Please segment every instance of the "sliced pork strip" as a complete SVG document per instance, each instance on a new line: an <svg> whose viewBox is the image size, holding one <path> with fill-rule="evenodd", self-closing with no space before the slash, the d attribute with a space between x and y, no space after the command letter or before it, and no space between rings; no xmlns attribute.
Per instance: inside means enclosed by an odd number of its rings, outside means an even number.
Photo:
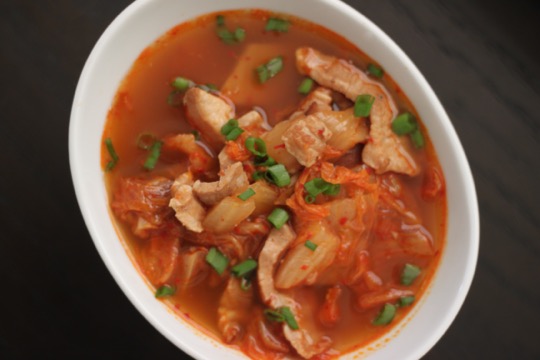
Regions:
<svg viewBox="0 0 540 360"><path fill-rule="evenodd" d="M208 183L204 183L198 180L194 183L193 188L194 192L202 202L208 205L213 205L219 202L225 198L241 190L249 185L248 179L241 162L237 162L225 169L223 176L221 176L219 181Z"/></svg>
<svg viewBox="0 0 540 360"><path fill-rule="evenodd" d="M249 322L251 313L249 310L253 302L253 286L244 291L240 286L240 280L230 276L226 287L220 299L218 310L218 327L222 334L225 342L229 344L234 342L240 338L244 330L245 325Z"/></svg>
<svg viewBox="0 0 540 360"><path fill-rule="evenodd" d="M332 98L332 91L327 88L319 86L308 94L302 101L297 110L288 118L291 120L302 116L308 114L309 110L316 106L317 111L331 111L333 99Z"/></svg>
<svg viewBox="0 0 540 360"><path fill-rule="evenodd" d="M200 133L203 138L217 153L223 146L225 139L221 133L221 129L230 119L234 118L235 112L232 105L221 97L217 96L196 87L193 87L187 91L184 97L184 104L188 120Z"/></svg>
<svg viewBox="0 0 540 360"><path fill-rule="evenodd" d="M293 121L293 124L282 134L282 140L288 152L294 156L301 165L308 167L312 166L321 156L326 146L326 142L331 138L332 133L325 124L316 118L316 115L311 115L304 118L299 118Z"/></svg>
<svg viewBox="0 0 540 360"><path fill-rule="evenodd" d="M203 230L202 222L205 217L206 213L203 207L194 195L192 187L188 185L181 185L176 188L173 197L170 201L169 205L175 212L176 217L187 229L200 234Z"/></svg>
<svg viewBox="0 0 540 360"><path fill-rule="evenodd" d="M252 127L260 127L263 125L264 121L263 117L262 117L261 113L255 110L252 110L238 118L238 123L240 128L244 129Z"/></svg>
<svg viewBox="0 0 540 360"><path fill-rule="evenodd" d="M297 67L302 74L308 75L320 84L342 93L353 102L358 95L369 94L376 98L371 110L370 118L371 122L370 141L365 147L362 154L364 162L375 169L379 173L392 171L413 176L419 174L419 167L410 152L404 138L399 137L391 130L391 124L397 113L397 108L386 89L379 83L371 79L359 69L344 60L323 54L313 48L299 48L296 52Z"/></svg>
<svg viewBox="0 0 540 360"><path fill-rule="evenodd" d="M302 325L310 322L309 316L304 316L301 306L292 298L276 290L274 283L274 273L278 262L282 255L294 241L296 237L295 233L289 225L285 225L280 229L275 229L270 233L260 254L257 275L260 293L262 299L266 304L272 308L277 309L285 306L290 308L294 315L299 325L299 330L292 330L287 324L283 325L284 334L286 338L296 350L300 356L308 359L327 350L332 343L329 339L313 333L311 324Z"/></svg>

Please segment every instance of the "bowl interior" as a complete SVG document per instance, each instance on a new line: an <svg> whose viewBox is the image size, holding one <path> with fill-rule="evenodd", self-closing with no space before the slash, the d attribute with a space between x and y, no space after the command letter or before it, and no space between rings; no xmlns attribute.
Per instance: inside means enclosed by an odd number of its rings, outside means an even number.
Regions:
<svg viewBox="0 0 540 360"><path fill-rule="evenodd" d="M100 162L101 138L108 110L120 83L141 51L169 29L180 23L206 13L228 9L259 8L291 14L323 25L345 37L385 68L404 91L415 106L430 134L446 178L448 202L448 225L447 242L439 268L427 293L407 319L390 333L371 346L372 350L360 350L343 357L352 359L355 355L370 355L369 359L418 359L433 346L446 330L456 315L463 302L473 277L478 250L479 232L477 200L471 173L460 142L441 104L421 74L399 47L368 19L338 0L311 0L308 7L303 0L229 0L223 3L212 0L185 1L173 0L140 0L135 2L116 18L99 40L88 59L79 81L72 108L69 137L70 162L75 189L83 216L100 255L119 285L139 311L168 339L194 357L204 359L227 358L246 358L242 354L223 346L183 320L178 318L163 304L155 299L128 256L111 222Z"/></svg>

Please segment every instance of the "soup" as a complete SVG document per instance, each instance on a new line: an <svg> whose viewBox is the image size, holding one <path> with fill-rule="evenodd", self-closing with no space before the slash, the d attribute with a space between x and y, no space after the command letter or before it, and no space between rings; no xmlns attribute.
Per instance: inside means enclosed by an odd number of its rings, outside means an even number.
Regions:
<svg viewBox="0 0 540 360"><path fill-rule="evenodd" d="M428 135L412 105L384 70L345 39L322 27L294 17L257 10L241 10L206 15L173 28L140 54L117 92L103 135L102 161L113 217L135 263L153 290L172 310L214 337L256 359L293 358L332 358L369 344L390 331L410 312L431 282L445 243L446 203L444 177Z"/></svg>

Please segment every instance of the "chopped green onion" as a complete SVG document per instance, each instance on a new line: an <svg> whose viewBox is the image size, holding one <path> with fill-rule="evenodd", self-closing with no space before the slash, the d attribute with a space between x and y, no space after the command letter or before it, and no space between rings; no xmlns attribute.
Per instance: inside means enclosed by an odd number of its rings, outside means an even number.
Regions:
<svg viewBox="0 0 540 360"><path fill-rule="evenodd" d="M283 68L283 57L279 56L272 59L267 63L257 67L256 71L258 75L260 83L264 83L270 79L278 74Z"/></svg>
<svg viewBox="0 0 540 360"><path fill-rule="evenodd" d="M156 138L153 134L149 133L143 133L138 136L137 141L137 147L144 150L148 150L154 144L156 140Z"/></svg>
<svg viewBox="0 0 540 360"><path fill-rule="evenodd" d="M255 191L251 188L249 188L241 194L237 196L240 199L244 201L245 201L254 195L255 195Z"/></svg>
<svg viewBox="0 0 540 360"><path fill-rule="evenodd" d="M230 131L226 136L226 140L233 141L237 139L244 131L244 130L238 127Z"/></svg>
<svg viewBox="0 0 540 360"><path fill-rule="evenodd" d="M279 229L288 221L289 217L289 215L286 210L285 210L281 208L275 208L272 212L267 218L267 219L270 223L274 225L275 228Z"/></svg>
<svg viewBox="0 0 540 360"><path fill-rule="evenodd" d="M237 277L245 277L251 273L251 272L257 268L257 261L256 261L252 259L248 259L243 262L234 266L231 270L233 274Z"/></svg>
<svg viewBox="0 0 540 360"><path fill-rule="evenodd" d="M252 176L253 180L256 181L265 178L265 172L263 171L255 171Z"/></svg>
<svg viewBox="0 0 540 360"><path fill-rule="evenodd" d="M403 269L402 271L401 278L401 284L406 285L411 285L414 281L420 274L422 270L418 267L414 265L410 264L406 264Z"/></svg>
<svg viewBox="0 0 540 360"><path fill-rule="evenodd" d="M309 240L307 240L304 245L309 249L312 251L315 251L318 246L318 245L314 243Z"/></svg>
<svg viewBox="0 0 540 360"><path fill-rule="evenodd" d="M226 136L231 131L235 128L238 128L239 125L237 120L235 119L230 119L226 124L222 126L221 130L221 134Z"/></svg>
<svg viewBox="0 0 540 360"><path fill-rule="evenodd" d="M315 202L316 198L317 197L309 194L307 195L306 195L304 200L305 200L306 203L310 204Z"/></svg>
<svg viewBox="0 0 540 360"><path fill-rule="evenodd" d="M152 170L155 166L160 156L161 150L161 148L163 144L161 141L156 141L151 147L149 151L150 152L143 166L146 170Z"/></svg>
<svg viewBox="0 0 540 360"><path fill-rule="evenodd" d="M354 115L357 117L365 117L369 116L372 106L375 100L375 97L368 94L363 94L365 95L361 95L357 96L354 106Z"/></svg>
<svg viewBox="0 0 540 360"><path fill-rule="evenodd" d="M378 315L373 321L372 324L375 325L386 325L390 323L393 319L395 315L396 311L396 307L393 305L388 303L384 305L384 306Z"/></svg>
<svg viewBox="0 0 540 360"><path fill-rule="evenodd" d="M110 138L106 138L104 141L109 154L112 160L109 161L106 166L106 171L111 171L116 165L119 159L119 158L116 152L112 143L112 141Z"/></svg>
<svg viewBox="0 0 540 360"><path fill-rule="evenodd" d="M189 88L194 85L193 81L190 80L182 77L178 77L174 79L172 83L172 87L181 92L185 91Z"/></svg>
<svg viewBox="0 0 540 360"><path fill-rule="evenodd" d="M292 312L289 307L283 307L279 308L280 312L283 316L285 321L290 328L294 330L298 330L299 328L298 324Z"/></svg>
<svg viewBox="0 0 540 360"><path fill-rule="evenodd" d="M265 31L266 31L287 32L290 24L289 21L283 19L277 18L269 18L265 27Z"/></svg>
<svg viewBox="0 0 540 360"><path fill-rule="evenodd" d="M262 139L253 137L248 137L245 141L245 145L247 149L248 150L253 154L257 156L262 157L266 156L267 152L266 145L264 141Z"/></svg>
<svg viewBox="0 0 540 360"><path fill-rule="evenodd" d="M193 130L192 132L191 130L191 134L193 134L196 141L200 140L201 138L200 134L197 130Z"/></svg>
<svg viewBox="0 0 540 360"><path fill-rule="evenodd" d="M245 291L247 291L251 286L251 280L244 277L242 277L240 281L240 288Z"/></svg>
<svg viewBox="0 0 540 360"><path fill-rule="evenodd" d="M224 272L228 265L229 261L229 259L216 248L212 247L206 256L206 262L212 266L216 272L220 275Z"/></svg>
<svg viewBox="0 0 540 360"><path fill-rule="evenodd" d="M174 107L181 105L181 100L180 102L179 94L182 92L178 90L174 90L170 92L167 98L167 104Z"/></svg>
<svg viewBox="0 0 540 360"><path fill-rule="evenodd" d="M280 164L276 164L271 166L267 168L267 171L265 175L266 179L275 184L279 187L284 187L289 185L291 181L290 176L286 169L284 165Z"/></svg>
<svg viewBox="0 0 540 360"><path fill-rule="evenodd" d="M404 296L406 297L401 297L398 302L399 305L402 306L402 307L411 305L414 301L415 300L415 296Z"/></svg>
<svg viewBox="0 0 540 360"><path fill-rule="evenodd" d="M369 64L367 68L368 72L372 75L378 78L382 78L384 74L384 70L380 67L378 66L373 64Z"/></svg>
<svg viewBox="0 0 540 360"><path fill-rule="evenodd" d="M302 94L308 94L311 90L314 84L314 81L310 78L305 78L302 82L298 88L298 92Z"/></svg>
<svg viewBox="0 0 540 360"><path fill-rule="evenodd" d="M216 24L219 28L219 26L224 26L225 24L225 18L222 14L216 16Z"/></svg>
<svg viewBox="0 0 540 360"><path fill-rule="evenodd" d="M410 134L410 138L415 148L419 149L424 147L425 141L422 133L419 128L417 128L411 133Z"/></svg>
<svg viewBox="0 0 540 360"><path fill-rule="evenodd" d="M270 309L265 309L263 313L267 318L268 320L276 322L284 322L285 320L284 316L278 311Z"/></svg>
<svg viewBox="0 0 540 360"><path fill-rule="evenodd" d="M208 83L204 85L209 88L209 89L217 91L218 89L217 85L210 83Z"/></svg>
<svg viewBox="0 0 540 360"><path fill-rule="evenodd" d="M417 129L417 124L415 119L413 115L407 112L399 115L393 120L391 125L394 133L398 135L402 135L409 134L413 132Z"/></svg>
<svg viewBox="0 0 540 360"><path fill-rule="evenodd" d="M246 33L245 29L241 28L237 28L234 33L235 38L237 42L241 42L245 39L246 35Z"/></svg>
<svg viewBox="0 0 540 360"><path fill-rule="evenodd" d="M314 197L322 193L323 194L333 196L338 195L340 191L340 184L333 184L328 182L321 178L314 178L304 184L304 188L308 194Z"/></svg>
<svg viewBox="0 0 540 360"><path fill-rule="evenodd" d="M271 166L277 164L277 163L273 158L269 156L259 157L257 155L254 162L256 166L261 166L266 167Z"/></svg>
<svg viewBox="0 0 540 360"><path fill-rule="evenodd" d="M176 288L173 286L168 285L164 285L162 286L156 290L155 295L156 298L160 298L162 297L174 295L176 291Z"/></svg>

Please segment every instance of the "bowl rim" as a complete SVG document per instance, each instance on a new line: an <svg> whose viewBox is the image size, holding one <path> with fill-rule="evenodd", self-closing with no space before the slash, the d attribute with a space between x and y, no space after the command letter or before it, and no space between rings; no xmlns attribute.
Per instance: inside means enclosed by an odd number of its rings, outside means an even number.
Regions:
<svg viewBox="0 0 540 360"><path fill-rule="evenodd" d="M473 176L463 148L453 125L438 98L422 74L401 48L373 22L351 6L338 0L311 0L332 8L338 12L346 13L371 31L410 72L437 114L452 144L451 149L456 157L461 171L461 179L467 193L465 206L470 216L470 240L468 244L465 274L462 280L462 284L452 303L452 307L445 310L445 315L433 332L424 338L421 346L416 346L414 351L411 351L408 358L420 358L427 353L444 334L452 323L463 304L473 280L478 257L480 237L479 210ZM162 334L171 342L191 356L197 358L207 358L205 354L188 342L181 340L162 325L155 315L131 288L127 276L118 269L111 253L110 255L101 240L101 236L95 216L90 210L86 202L87 194L82 179L87 175L79 161L80 153L76 139L82 125L80 109L77 105L85 95L93 65L102 54L104 47L131 16L155 0L135 0L116 17L101 35L86 61L77 84L70 117L68 150L72 179L78 203L88 230L99 254L116 282L130 301L145 318ZM189 326L193 333L199 335L196 327L191 324ZM263 8L260 6L247 6L244 8ZM343 355L354 354L354 351ZM108 212L107 217L112 216ZM445 240L448 241L448 233ZM426 292L425 297L430 295Z"/></svg>

